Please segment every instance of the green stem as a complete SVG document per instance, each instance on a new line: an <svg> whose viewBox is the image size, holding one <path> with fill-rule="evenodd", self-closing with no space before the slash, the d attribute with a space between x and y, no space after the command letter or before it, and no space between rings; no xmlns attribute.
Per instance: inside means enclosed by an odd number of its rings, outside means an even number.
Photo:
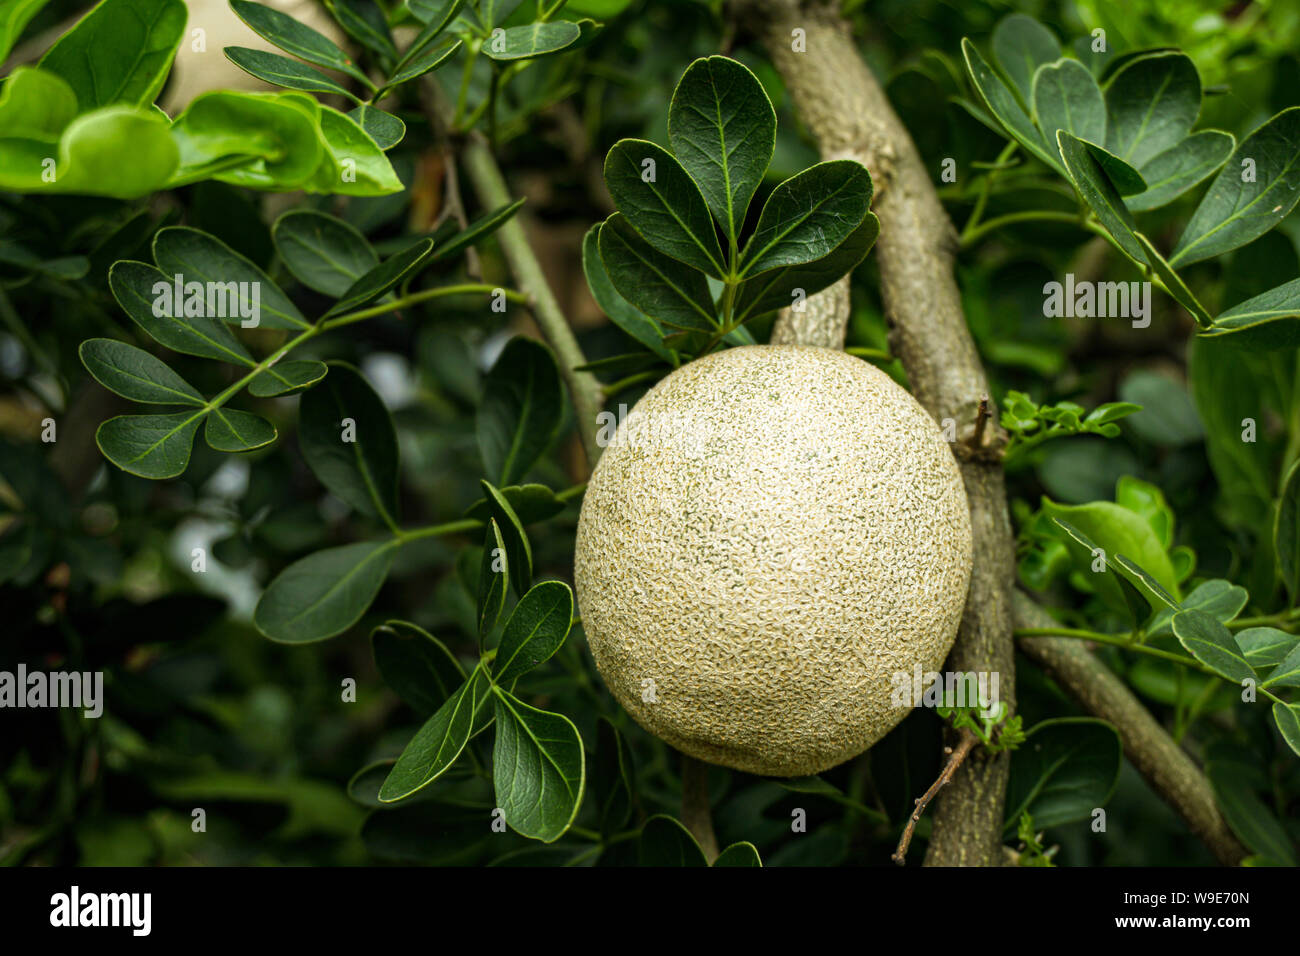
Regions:
<svg viewBox="0 0 1300 956"><path fill-rule="evenodd" d="M1078 213L1072 213L1044 210L1035 210L1008 214L989 220L974 228L970 228L960 237L960 245L964 248L968 247L984 236L1005 226L1021 222L1055 222L1068 223L1084 229L1088 228L1085 218Z"/></svg>
<svg viewBox="0 0 1300 956"><path fill-rule="evenodd" d="M399 543L404 545L413 541L476 530L483 527L483 522L477 519L466 519L412 529L397 529L395 536Z"/></svg>
<svg viewBox="0 0 1300 956"><path fill-rule="evenodd" d="M1092 641L1167 660L1221 679L1224 679L1212 669L1193 658L1146 645L1134 643L1128 636L1102 633L1078 629L1053 628L1032 628L1014 629L1013 637L1064 637Z"/></svg>
<svg viewBox="0 0 1300 956"><path fill-rule="evenodd" d="M602 387L602 391L606 397L615 395L625 389L641 382L658 378L661 374L656 369L631 375Z"/></svg>
<svg viewBox="0 0 1300 956"><path fill-rule="evenodd" d="M885 362L894 361L896 357L885 350L876 349L864 347L850 347L843 350L848 354L870 360Z"/></svg>
<svg viewBox="0 0 1300 956"><path fill-rule="evenodd" d="M390 312L431 299L449 296L472 294L493 294L499 289L508 300L521 304L528 304L528 296L518 291L480 283L468 283L422 290L396 299L322 321L319 327L323 330L329 330Z"/></svg>

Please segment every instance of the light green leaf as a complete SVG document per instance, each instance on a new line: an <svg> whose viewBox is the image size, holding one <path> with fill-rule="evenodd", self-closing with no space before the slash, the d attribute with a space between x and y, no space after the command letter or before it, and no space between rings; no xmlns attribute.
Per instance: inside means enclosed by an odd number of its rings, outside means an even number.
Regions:
<svg viewBox="0 0 1300 956"><path fill-rule="evenodd" d="M1057 142L1069 176L1077 191L1123 251L1139 263L1145 263L1144 251L1136 236L1136 224L1115 187L1105 174L1085 143L1065 131L1057 131Z"/></svg>
<svg viewBox="0 0 1300 956"><path fill-rule="evenodd" d="M373 88L368 79L349 56L330 39L292 17L273 8L246 0L228 0L232 11L258 34L279 48L311 63L342 71Z"/></svg>
<svg viewBox="0 0 1300 956"><path fill-rule="evenodd" d="M331 492L362 513L378 517L390 527L396 528L399 455L396 434L391 417L379 396L360 373L350 365L334 362L329 365L330 372L322 382L304 394L300 402L299 442L305 460L316 476Z"/></svg>
<svg viewBox="0 0 1300 956"><path fill-rule="evenodd" d="M714 56L695 60L681 76L669 106L668 134L673 153L700 189L710 210L732 242L738 240L750 201L764 177L775 148L776 114L763 86L748 68L728 57Z"/></svg>
<svg viewBox="0 0 1300 956"><path fill-rule="evenodd" d="M247 452L271 444L277 436L277 431L269 421L255 414L217 406L208 416L205 427L205 439L210 447L222 452L235 453Z"/></svg>
<svg viewBox="0 0 1300 956"><path fill-rule="evenodd" d="M700 189L674 157L656 144L642 140L623 139L608 152L604 166L604 178L613 200L625 219L646 242L662 254L717 278L722 278L726 271L714 224Z"/></svg>
<svg viewBox="0 0 1300 956"><path fill-rule="evenodd" d="M630 336L660 358L671 363L675 361L674 353L662 344L664 330L655 320L627 301L615 288L609 278L599 254L598 238L601 227L599 223L590 228L583 239L582 258L584 273L593 298L611 321Z"/></svg>
<svg viewBox="0 0 1300 956"><path fill-rule="evenodd" d="M491 515L500 529L506 549L509 576L516 595L521 597L528 592L533 573L532 555L531 548L521 520L501 491L485 480L481 480L480 484L484 490Z"/></svg>
<svg viewBox="0 0 1300 956"><path fill-rule="evenodd" d="M631 304L663 324L683 329L711 332L716 328L715 309L705 274L661 253L646 242L619 212L602 223L598 238L598 248L606 273L617 291Z"/></svg>
<svg viewBox="0 0 1300 956"><path fill-rule="evenodd" d="M154 238L153 255L160 271L170 278L180 274L185 282L195 281L214 284L218 294L215 298L217 313L214 317L242 324L248 314L255 314L258 320L255 326L279 329L305 329L310 326L289 298L260 268L212 235L190 227L169 227L159 231Z"/></svg>
<svg viewBox="0 0 1300 956"><path fill-rule="evenodd" d="M111 418L100 425L96 433L96 441L103 454L122 470L144 478L163 479L176 477L184 472L189 462L194 437L200 423L207 413L206 409L170 414L124 415Z"/></svg>
<svg viewBox="0 0 1300 956"><path fill-rule="evenodd" d="M779 184L765 202L756 227L742 254L742 275L751 278L774 268L803 265L826 257L859 228L868 214L872 193L872 180L865 167L852 160L834 160L814 165Z"/></svg>
<svg viewBox="0 0 1300 956"><path fill-rule="evenodd" d="M1104 806L1113 792L1119 775L1122 753L1120 740L1115 728L1105 721L1089 718L1058 718L1040 722L1028 730L1026 741L1013 752L1006 804L1005 828L1013 831L1022 814L1028 811L1038 827L1051 827L1088 819L1096 808Z"/></svg>
<svg viewBox="0 0 1300 956"><path fill-rule="evenodd" d="M531 588L517 604L506 623L493 665L493 681L506 688L517 678L550 658L563 644L572 624L574 603L573 595L568 585L557 581L545 581Z"/></svg>
<svg viewBox="0 0 1300 956"><path fill-rule="evenodd" d="M109 285L119 304L143 330L162 345L182 353L220 360L247 367L256 365L226 325L200 315L184 315L185 310L207 311L206 288L182 289L181 302L176 301L174 278L165 276L152 265L125 260L114 263L109 273Z"/></svg>
<svg viewBox="0 0 1300 956"><path fill-rule="evenodd" d="M289 189L305 183L319 167L323 153L317 119L318 109L307 111L284 94L214 91L198 95L172 125L172 135L180 149L180 165L170 185L175 186L208 178L259 189ZM232 157L248 156L248 165L229 168Z"/></svg>
<svg viewBox="0 0 1300 956"><path fill-rule="evenodd" d="M183 35L187 17L186 4L181 0L103 0L48 49L39 62L40 68L62 75L76 93L81 113L119 103L134 106L151 104L162 88Z"/></svg>
<svg viewBox="0 0 1300 956"><path fill-rule="evenodd" d="M327 374L328 368L324 363L313 360L300 360L279 363L268 368L258 374L250 383L248 387L249 393L256 397L270 397L295 393L313 385Z"/></svg>
<svg viewBox="0 0 1300 956"><path fill-rule="evenodd" d="M1064 58L1055 62L1042 65L1035 72L1032 83L1032 100L1035 120L1048 143L1053 141L1057 131L1063 129L1080 139L1100 144L1106 141L1106 107L1101 90L1090 71L1076 60Z"/></svg>
<svg viewBox="0 0 1300 956"><path fill-rule="evenodd" d="M391 803L408 798L426 787L452 766L463 751L471 736L476 714L486 705L491 696L491 685L480 666L457 691L443 703L408 743L379 791L379 800L384 803Z"/></svg>
<svg viewBox="0 0 1300 956"><path fill-rule="evenodd" d="M500 61L510 61L557 52L575 43L581 35L581 28L575 23L564 21L535 22L494 31L483 43L482 52L493 59Z"/></svg>
<svg viewBox="0 0 1300 956"><path fill-rule="evenodd" d="M354 227L332 216L312 210L291 210L278 217L272 228L272 237L277 250L289 271L307 287L334 297L340 296L359 278L380 263L378 256L368 242Z"/></svg>
<svg viewBox="0 0 1300 956"><path fill-rule="evenodd" d="M1185 610L1173 615L1172 626L1175 635L1186 650L1194 657L1231 681L1238 682L1255 679L1255 674L1227 627L1211 615L1199 610Z"/></svg>
<svg viewBox="0 0 1300 956"><path fill-rule="evenodd" d="M499 485L511 485L519 481L549 447L563 419L563 395L559 373L550 350L538 341L516 336L507 344L486 379L476 421L478 441L487 471Z"/></svg>
<svg viewBox="0 0 1300 956"><path fill-rule="evenodd" d="M1049 29L1032 17L1024 14L1012 14L999 21L992 34L991 44L993 56L1022 96L1026 106L1033 102L1033 79L1038 69L1044 64L1053 62L1061 57L1061 48L1057 39Z"/></svg>
<svg viewBox="0 0 1300 956"><path fill-rule="evenodd" d="M27 24L50 0L6 0L0 7L0 62L4 62Z"/></svg>
<svg viewBox="0 0 1300 956"><path fill-rule="evenodd" d="M518 833L549 844L563 835L573 823L580 806L585 783L585 761L582 740L573 724L564 716L533 708L498 687L494 687L497 728L493 756L493 771L497 806L503 810L506 823Z"/></svg>
<svg viewBox="0 0 1300 956"><path fill-rule="evenodd" d="M77 114L78 106L76 94L64 79L57 74L34 67L20 66L9 75L0 89L0 127L6 137L33 139L54 142Z"/></svg>
<svg viewBox="0 0 1300 956"><path fill-rule="evenodd" d="M1202 93L1200 79L1194 64L1188 56L1179 52L1161 51L1131 59L1113 73L1107 82L1105 100L1109 123L1104 143L1108 150L1134 166L1141 167L1156 156L1176 146L1188 136L1199 114Z"/></svg>
<svg viewBox="0 0 1300 956"><path fill-rule="evenodd" d="M254 612L254 623L265 636L279 643L303 643L321 640L345 631L357 622L374 600L386 578L398 545L396 540L355 543L319 551L291 564L273 579L259 600Z"/></svg>
<svg viewBox="0 0 1300 956"><path fill-rule="evenodd" d="M384 152L372 137L348 115L322 104L318 108L323 147L322 162L304 188L310 192L364 196L379 196L401 191L404 187Z"/></svg>
<svg viewBox="0 0 1300 956"><path fill-rule="evenodd" d="M200 406L204 404L203 396L165 363L141 349L112 339L92 338L81 343L79 353L85 367L98 382L117 394L138 402L157 404L178 404Z"/></svg>
<svg viewBox="0 0 1300 956"><path fill-rule="evenodd" d="M1210 186L1179 240L1169 261L1176 266L1202 261L1252 241L1271 229L1290 213L1300 199L1300 107L1292 107L1277 114L1243 141Z"/></svg>

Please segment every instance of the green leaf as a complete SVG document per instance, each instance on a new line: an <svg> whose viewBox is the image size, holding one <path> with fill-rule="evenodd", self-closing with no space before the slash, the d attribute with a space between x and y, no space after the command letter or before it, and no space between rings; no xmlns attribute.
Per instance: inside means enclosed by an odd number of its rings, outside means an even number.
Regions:
<svg viewBox="0 0 1300 956"><path fill-rule="evenodd" d="M552 443L564 415L562 386L556 363L549 349L540 342L519 336L508 342L486 378L477 417L478 442L487 471L500 486L515 484L527 473Z"/></svg>
<svg viewBox="0 0 1300 956"><path fill-rule="evenodd" d="M1057 131L1057 142L1069 176L1077 191L1123 251L1139 263L1146 262L1143 250L1136 236L1136 223L1115 187L1105 174L1085 143L1065 131Z"/></svg>
<svg viewBox="0 0 1300 956"><path fill-rule="evenodd" d="M507 687L517 678L550 658L563 644L572 624L574 603L572 591L565 583L547 580L531 588L517 604L506 623L493 665L493 680L500 686Z"/></svg>
<svg viewBox="0 0 1300 956"><path fill-rule="evenodd" d="M634 777L631 754L621 734L608 718L600 716L597 721L597 747L592 769L592 791L596 801L601 835L610 836L621 831L630 820L633 808L632 783Z"/></svg>
<svg viewBox="0 0 1300 956"><path fill-rule="evenodd" d="M865 167L853 160L833 160L814 165L779 184L765 202L754 233L746 245L742 258L742 276L752 277L778 267L803 265L823 258L831 253L861 226L868 213L872 194L872 180Z"/></svg>
<svg viewBox="0 0 1300 956"><path fill-rule="evenodd" d="M27 24L50 0L6 0L0 7L0 62L6 61L11 50Z"/></svg>
<svg viewBox="0 0 1300 956"><path fill-rule="evenodd" d="M541 484L531 483L502 488L498 490L509 504L523 526L546 520L562 512L565 507L565 502L559 499L553 490ZM488 498L480 498L465 513L466 517L486 522L492 517Z"/></svg>
<svg viewBox="0 0 1300 956"><path fill-rule="evenodd" d="M366 47L382 56L396 59L397 53L384 11L374 0L325 0L327 6L345 32Z"/></svg>
<svg viewBox="0 0 1300 956"><path fill-rule="evenodd" d="M632 305L666 325L689 330L710 332L716 329L714 303L704 274L661 253L646 242L620 213L616 213L602 224L598 238L598 249L606 272L617 291Z"/></svg>
<svg viewBox="0 0 1300 956"><path fill-rule="evenodd" d="M575 23L564 21L551 21L515 26L493 31L482 46L482 53L495 60L507 61L539 56L560 51L576 42L581 35L581 28Z"/></svg>
<svg viewBox="0 0 1300 956"><path fill-rule="evenodd" d="M1198 610L1185 610L1173 615L1172 626L1175 635L1186 650L1194 657L1231 681L1238 682L1255 679L1254 670L1246 660L1240 648L1225 625L1206 612Z"/></svg>
<svg viewBox="0 0 1300 956"><path fill-rule="evenodd" d="M638 861L640 866L669 867L705 867L709 865L702 849L691 833L675 818L661 814L656 814L648 819L642 828L638 844Z"/></svg>
<svg viewBox="0 0 1300 956"><path fill-rule="evenodd" d="M1088 151L1119 194L1123 197L1140 194L1147 189L1147 185L1140 172L1128 163L1092 142L1085 142Z"/></svg>
<svg viewBox="0 0 1300 956"><path fill-rule="evenodd" d="M489 212L471 222L463 229L435 248L432 261L436 262L448 260L470 246L474 245L498 229L513 217L524 204L526 200L521 198Z"/></svg>
<svg viewBox="0 0 1300 956"><path fill-rule="evenodd" d="M1144 234L1136 233L1136 237L1143 250L1146 260L1172 297L1202 326L1210 325L1211 319L1207 311L1163 256L1158 252Z"/></svg>
<svg viewBox="0 0 1300 956"><path fill-rule="evenodd" d="M433 243L432 239L424 238L419 240L404 250L392 256L360 277L345 291L340 299L324 316L329 317L354 311L371 302L398 284L415 276L431 254Z"/></svg>
<svg viewBox="0 0 1300 956"><path fill-rule="evenodd" d="M1050 148L1029 115L1017 100L1015 95L1002 81L969 39L962 38L962 49L971 81L990 112L1008 135L1034 155L1053 168L1062 169L1061 161L1055 149ZM1025 102L1031 102L1031 90L1028 84L1024 88Z"/></svg>
<svg viewBox="0 0 1300 956"><path fill-rule="evenodd" d="M1108 565L1119 555L1124 555L1149 572L1162 588L1177 598L1178 589L1174 572L1165 547L1146 519L1140 514L1112 502L1097 501L1075 506L1063 505L1044 499L1043 511L1062 524L1078 529L1094 546L1103 549Z"/></svg>
<svg viewBox="0 0 1300 956"><path fill-rule="evenodd" d="M1228 337L1231 344L1256 349L1272 350L1292 347L1300 343L1300 279L1296 279L1244 301L1217 316L1204 336L1217 338Z"/></svg>
<svg viewBox="0 0 1300 956"><path fill-rule="evenodd" d="M1169 261L1175 266L1191 264L1249 243L1271 229L1290 213L1300 198L1300 107L1292 107L1277 114L1243 141L1212 183L1185 229ZM1242 180L1248 173L1252 173L1249 183Z"/></svg>
<svg viewBox="0 0 1300 956"><path fill-rule="evenodd" d="M533 572L531 547L521 521L501 491L485 480L480 480L486 496L491 516L499 526L506 549L508 570L512 585L518 597L527 593L532 579Z"/></svg>
<svg viewBox="0 0 1300 956"><path fill-rule="evenodd" d="M274 85L297 91L327 93L341 95L356 102L361 101L339 83L321 72L287 57L264 51L238 46L224 47L225 56L238 67L251 75Z"/></svg>
<svg viewBox="0 0 1300 956"><path fill-rule="evenodd" d="M1274 704L1272 711L1274 719L1280 733L1287 744L1296 754L1300 756L1300 704L1286 704L1278 702Z"/></svg>
<svg viewBox="0 0 1300 956"><path fill-rule="evenodd" d="M1234 149L1235 139L1229 134L1214 130L1206 130L1194 134L1155 156L1142 165L1140 172L1147 185L1146 192L1125 196L1125 202L1131 212L1141 212L1158 208L1167 204L1202 181L1222 166Z"/></svg>
<svg viewBox="0 0 1300 956"><path fill-rule="evenodd" d="M249 393L256 397L270 397L291 394L310 387L325 377L329 369L324 363L313 360L299 360L279 363L266 369L253 378L248 387Z"/></svg>
<svg viewBox="0 0 1300 956"><path fill-rule="evenodd" d="M573 724L564 716L533 708L496 686L494 691L497 728L493 756L493 769L496 800L507 824L523 835L549 844L563 835L572 824L580 807L585 781L585 761L582 740Z"/></svg>
<svg viewBox="0 0 1300 956"><path fill-rule="evenodd" d="M20 66L9 75L0 89L0 127L8 137L57 141L59 135L76 116L78 109L76 94L64 79L57 74L34 67Z"/></svg>
<svg viewBox="0 0 1300 956"><path fill-rule="evenodd" d="M1106 107L1101 90L1090 71L1076 60L1063 58L1055 62L1041 65L1034 74L1032 84L1032 101L1035 120L1047 141L1053 141L1057 131L1063 129L1081 139L1100 144L1105 141L1107 124Z"/></svg>
<svg viewBox="0 0 1300 956"><path fill-rule="evenodd" d="M374 139L348 115L322 104L318 107L321 136L324 148L322 162L304 188L310 192L364 196L379 196L401 191L404 187L387 157Z"/></svg>
<svg viewBox="0 0 1300 956"><path fill-rule="evenodd" d="M240 19L261 36L279 48L311 63L345 72L368 86L372 86L363 72L357 68L353 60L331 40L292 17L273 8L246 0L229 0L230 7Z"/></svg>
<svg viewBox="0 0 1300 956"><path fill-rule="evenodd" d="M1268 858L1279 865L1294 866L1297 861L1292 841L1272 811L1256 794L1248 775L1242 772L1244 762L1237 759L1207 760L1206 770L1219 807L1230 828L1249 849Z"/></svg>
<svg viewBox="0 0 1300 956"><path fill-rule="evenodd" d="M258 415L217 406L208 416L205 427L205 439L210 447L221 452L236 453L251 451L274 442L278 432L270 422Z"/></svg>
<svg viewBox="0 0 1300 956"><path fill-rule="evenodd" d="M432 715L464 685L466 675L458 660L442 642L416 625L402 621L391 621L371 631L372 653L379 673L399 698L418 713Z"/></svg>
<svg viewBox="0 0 1300 956"><path fill-rule="evenodd" d="M717 278L724 277L726 271L714 224L700 189L674 157L656 144L642 140L623 139L608 152L604 166L604 178L613 200L628 224L650 245L664 255Z"/></svg>
<svg viewBox="0 0 1300 956"><path fill-rule="evenodd" d="M750 842L737 842L722 850L712 865L716 867L761 867L762 863L757 848Z"/></svg>
<svg viewBox="0 0 1300 956"><path fill-rule="evenodd" d="M1273 532L1273 540L1279 574L1286 588L1293 607L1300 601L1300 461L1291 466L1284 479L1278 503ZM1300 280L1294 280L1296 285L1300 287Z"/></svg>
<svg viewBox="0 0 1300 956"><path fill-rule="evenodd" d="M879 233L879 220L874 213L868 212L861 225L829 255L810 263L771 270L741 283L735 306L735 321L743 322L769 311L798 304L847 275L867 256Z"/></svg>
<svg viewBox="0 0 1300 956"><path fill-rule="evenodd" d="M140 106L151 104L161 90L184 33L187 11L183 0L102 0L69 31L61 36L45 53L37 65L63 77L75 91L82 113L113 104Z"/></svg>
<svg viewBox="0 0 1300 956"><path fill-rule="evenodd" d="M101 424L96 433L96 441L101 451L111 462L130 474L153 479L174 478L183 473L188 465L194 438L200 423L207 414L205 409L170 414L124 415L111 418Z"/></svg>
<svg viewBox="0 0 1300 956"><path fill-rule="evenodd" d="M225 361L248 367L256 365L226 325L200 315L177 315L177 305L184 311L207 311L206 288L193 287L182 291L181 302L177 304L174 279L165 276L153 266L128 260L115 262L109 273L109 285L119 304L143 330L162 345L182 353Z"/></svg>
<svg viewBox="0 0 1300 956"><path fill-rule="evenodd" d="M1279 665L1295 648L1300 647L1300 637L1272 627L1252 627L1236 632L1234 637L1248 664L1257 669Z"/></svg>
<svg viewBox="0 0 1300 956"><path fill-rule="evenodd" d="M399 457L396 435L392 420L383 402L359 371L345 363L334 362L329 365L330 373L321 383L304 394L300 403L299 441L304 458L313 472L331 492L362 513L377 517L391 528L396 528Z"/></svg>
<svg viewBox="0 0 1300 956"><path fill-rule="evenodd" d="M334 217L311 210L292 210L278 217L272 228L272 236L276 249L290 272L307 287L334 297L343 295L353 283L379 263L378 256L368 242L354 227Z"/></svg>
<svg viewBox="0 0 1300 956"><path fill-rule="evenodd" d="M451 2L443 2L437 3L429 2L421 4L421 13L416 19L422 19L426 26L417 35L404 52L394 72L400 71L427 51L442 32L459 12L465 0L451 0Z"/></svg>
<svg viewBox="0 0 1300 956"><path fill-rule="evenodd" d="M1189 134L1199 114L1202 94L1200 79L1193 61L1183 53L1163 51L1133 58L1115 71L1107 81L1105 102L1109 120L1104 144L1109 151L1139 168L1158 155L1182 142Z"/></svg>
<svg viewBox="0 0 1300 956"><path fill-rule="evenodd" d="M750 201L763 179L775 149L776 114L764 88L751 71L738 62L722 55L696 59L681 76L669 106L668 134L673 153L701 191L709 208L732 243L738 240Z"/></svg>
<svg viewBox="0 0 1300 956"><path fill-rule="evenodd" d="M1287 687L1300 687L1300 646L1292 649L1285 659L1273 670L1263 682L1261 686L1266 687L1282 686Z"/></svg>
<svg viewBox="0 0 1300 956"><path fill-rule="evenodd" d="M318 641L346 631L358 621L376 597L386 578L398 545L396 540L357 543L323 550L294 562L273 579L260 598L254 612L254 623L265 636L279 643L302 643Z"/></svg>
<svg viewBox="0 0 1300 956"><path fill-rule="evenodd" d="M495 519L489 518L485 534L477 591L477 630L481 644L493 630L503 609L509 578L508 556L500 528Z"/></svg>
<svg viewBox="0 0 1300 956"><path fill-rule="evenodd" d="M405 124L399 117L368 104L361 104L346 115L362 128L374 141L379 148L386 151L399 144L405 136L406 130Z"/></svg>
<svg viewBox="0 0 1300 956"><path fill-rule="evenodd" d="M585 235L582 247L582 260L584 273L593 298L611 321L630 336L660 358L671 363L675 361L675 354L663 345L664 330L655 320L627 301L615 288L609 278L599 254L598 238L601 227L599 223L590 228Z"/></svg>
<svg viewBox="0 0 1300 956"><path fill-rule="evenodd" d="M402 64L388 81L388 86L394 86L418 77L435 69L458 52L462 45L462 41L456 39L454 42L430 46Z"/></svg>
<svg viewBox="0 0 1300 956"><path fill-rule="evenodd" d="M153 255L160 271L169 276L181 275L185 282L194 281L217 284L222 295L218 300L218 317L242 324L250 315L257 320L250 327L303 330L311 326L286 294L257 266L212 235L190 227L169 227L159 231L154 238Z"/></svg>
<svg viewBox="0 0 1300 956"><path fill-rule="evenodd" d="M471 738L475 717L491 697L491 684L479 666L455 693L449 697L417 732L405 748L379 791L379 800L385 804L405 799L426 787L453 765Z"/></svg>
<svg viewBox="0 0 1300 956"><path fill-rule="evenodd" d="M1090 819L1094 810L1105 805L1113 792L1120 772L1122 749L1116 729L1105 721L1091 718L1056 718L1038 723L1027 732L1025 742L1012 753L1006 805L1005 830L1014 830L1022 814L1030 813L1037 827L1050 827Z"/></svg>
<svg viewBox="0 0 1300 956"><path fill-rule="evenodd" d="M204 398L197 390L163 362L147 352L122 342L104 338L93 338L80 343L79 354L85 367L98 382L117 394L138 402L160 404L204 405Z"/></svg>
<svg viewBox="0 0 1300 956"><path fill-rule="evenodd" d="M215 91L198 95L174 122L171 131L180 149L180 166L169 185L175 186L208 178L259 189L286 189L303 185L319 166L323 154L316 110L307 112L285 94L247 93L228 91ZM247 156L247 164L230 168L232 158Z"/></svg>
<svg viewBox="0 0 1300 956"><path fill-rule="evenodd" d="M480 21L489 30L504 21L521 4L521 0L480 0L478 7Z"/></svg>
<svg viewBox="0 0 1300 956"><path fill-rule="evenodd" d="M1026 105L1033 103L1033 79L1040 66L1055 61L1061 57L1061 48L1057 39L1049 29L1032 17L1024 14L1012 14L999 21L992 34L991 44L993 56L1022 96Z"/></svg>
<svg viewBox="0 0 1300 956"><path fill-rule="evenodd" d="M1213 579L1204 582L1191 592L1182 602L1178 610L1201 610L1225 624L1233 620L1245 607L1249 599L1248 590L1223 579ZM1147 630L1149 637L1172 634L1172 618L1177 609L1167 607L1158 609Z"/></svg>

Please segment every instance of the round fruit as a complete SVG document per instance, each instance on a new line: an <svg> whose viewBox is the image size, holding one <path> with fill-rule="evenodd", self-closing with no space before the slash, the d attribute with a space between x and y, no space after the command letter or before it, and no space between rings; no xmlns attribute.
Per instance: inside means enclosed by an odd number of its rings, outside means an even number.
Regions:
<svg viewBox="0 0 1300 956"><path fill-rule="evenodd" d="M912 674L938 670L952 644L965 602L971 567L971 533L964 487L950 448L925 410L882 371L841 351L797 346L754 346L728 349L691 363L667 376L635 404L602 456L586 490L577 532L575 578L583 625L598 669L616 698L643 727L688 755L755 774L791 777L819 772L863 752L909 712ZM898 703L899 672L907 674L908 701Z"/></svg>

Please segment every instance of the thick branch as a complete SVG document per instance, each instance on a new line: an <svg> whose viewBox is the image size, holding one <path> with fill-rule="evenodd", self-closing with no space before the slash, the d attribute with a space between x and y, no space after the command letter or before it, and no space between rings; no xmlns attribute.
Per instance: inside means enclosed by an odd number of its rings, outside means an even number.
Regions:
<svg viewBox="0 0 1300 956"><path fill-rule="evenodd" d="M739 22L757 32L785 81L793 103L826 158L846 156L862 160L874 178L876 197L872 203L882 225L876 250L893 351L902 361L917 397L938 422L952 421L958 440L956 447L970 506L974 544L973 571L965 614L947 666L952 670L998 672L1005 702L1014 709L1014 650L1011 634L1011 591L1013 583L1013 542L1001 466L995 452L1005 440L993 417L973 443L981 398L989 393L985 376L966 324L953 271L955 234L910 136L890 106L880 86L858 54L848 30L831 5L793 0L736 0ZM989 759L979 750L963 763L939 798L926 863L933 865L1000 865L1004 799L1009 763L1007 755ZM848 292L833 289L809 299L808 310L819 318L815 326L794 330L795 317L783 317L773 340L828 345L843 344ZM800 53L793 42L802 35L805 46Z"/></svg>
<svg viewBox="0 0 1300 956"><path fill-rule="evenodd" d="M1088 712L1108 721L1118 730L1127 758L1162 798L1186 821L1189 827L1223 865L1238 865L1246 853L1220 815L1209 782L1188 754L1187 755L1118 677L1079 640L1060 637L1030 637L1018 639L1019 648L1042 668ZM1017 627L1051 627L1056 623L1048 613L1024 594L1016 593L1013 600Z"/></svg>

